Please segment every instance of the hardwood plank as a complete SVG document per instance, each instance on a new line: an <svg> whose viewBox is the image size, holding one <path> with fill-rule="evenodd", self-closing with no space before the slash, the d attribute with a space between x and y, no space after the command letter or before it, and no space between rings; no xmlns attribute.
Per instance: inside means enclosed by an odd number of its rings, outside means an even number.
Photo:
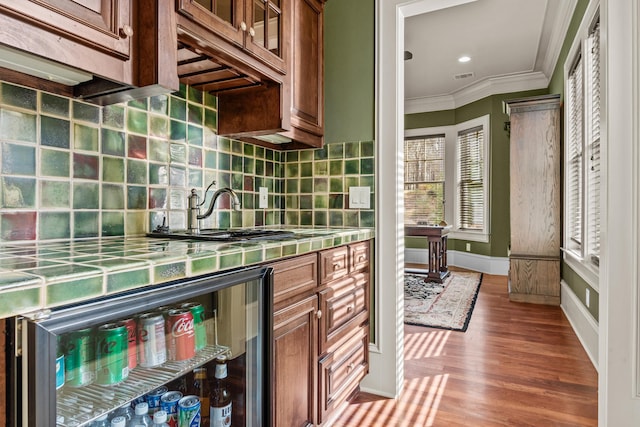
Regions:
<svg viewBox="0 0 640 427"><path fill-rule="evenodd" d="M333 427L394 426L488 426L530 427L549 426L568 427L597 426L597 373L559 307L509 302L506 276L485 275L467 333L405 325L405 387L399 399L395 400L360 392L335 422Z"/></svg>

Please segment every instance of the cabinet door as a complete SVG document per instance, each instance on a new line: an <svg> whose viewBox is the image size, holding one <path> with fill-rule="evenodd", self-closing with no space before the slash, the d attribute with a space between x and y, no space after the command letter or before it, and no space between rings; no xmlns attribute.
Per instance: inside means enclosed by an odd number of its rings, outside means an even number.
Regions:
<svg viewBox="0 0 640 427"><path fill-rule="evenodd" d="M274 314L273 360L274 369L273 382L273 420L272 425L276 427L297 427L315 425L317 402L317 379L316 375L317 351L317 299L315 295L275 313Z"/></svg>
<svg viewBox="0 0 640 427"><path fill-rule="evenodd" d="M130 40L134 30L131 23L131 0L110 1L106 0L0 0L0 12L15 16L47 31L55 32L64 37L89 47L123 59L129 58L131 47ZM23 34L28 39L30 34Z"/></svg>
<svg viewBox="0 0 640 427"><path fill-rule="evenodd" d="M288 28L287 13L285 9L290 0L246 0L246 14L249 27L247 31L245 46L246 49L266 63L284 71L285 64L284 57L285 47L283 39L283 35Z"/></svg>
<svg viewBox="0 0 640 427"><path fill-rule="evenodd" d="M242 26L246 27L246 23L243 25L245 18L245 13L244 0L178 0L178 11L187 16L195 22L215 33L240 46L244 45L244 32Z"/></svg>
<svg viewBox="0 0 640 427"><path fill-rule="evenodd" d="M304 132L309 134L306 139L300 135L292 135L296 139L300 139L313 145L320 146L324 128L324 75L323 2L318 0L294 0L293 15L291 21L291 58L290 62L291 82L291 124L293 128Z"/></svg>

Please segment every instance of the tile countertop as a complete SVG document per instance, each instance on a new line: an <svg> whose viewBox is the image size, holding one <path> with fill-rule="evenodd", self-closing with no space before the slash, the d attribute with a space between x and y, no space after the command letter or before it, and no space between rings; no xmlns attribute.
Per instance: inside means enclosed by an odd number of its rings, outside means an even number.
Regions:
<svg viewBox="0 0 640 427"><path fill-rule="evenodd" d="M374 229L323 228L307 229L286 229L295 233L292 238L273 240L259 240L239 242L221 242L141 237L122 237L56 242L6 243L0 244L0 319L12 316L79 302L151 285L218 272L239 267L259 264L353 242L374 238Z"/></svg>

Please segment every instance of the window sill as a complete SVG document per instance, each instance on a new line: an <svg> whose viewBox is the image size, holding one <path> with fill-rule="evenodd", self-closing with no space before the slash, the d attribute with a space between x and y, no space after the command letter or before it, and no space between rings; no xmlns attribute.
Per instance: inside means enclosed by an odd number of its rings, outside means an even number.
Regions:
<svg viewBox="0 0 640 427"><path fill-rule="evenodd" d="M573 270L584 280L586 281L588 285L596 291L599 292L599 271L589 262L579 257L573 252L567 249L561 248L564 254L563 258L565 263Z"/></svg>
<svg viewBox="0 0 640 427"><path fill-rule="evenodd" d="M479 232L473 232L457 230L454 230L449 233L448 237L452 239L473 241L476 242L489 243L489 235L485 233Z"/></svg>

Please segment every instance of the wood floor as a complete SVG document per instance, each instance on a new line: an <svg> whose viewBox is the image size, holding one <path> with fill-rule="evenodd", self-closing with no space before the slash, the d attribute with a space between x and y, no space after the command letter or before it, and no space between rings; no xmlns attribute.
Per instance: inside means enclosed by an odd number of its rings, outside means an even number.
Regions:
<svg viewBox="0 0 640 427"><path fill-rule="evenodd" d="M401 398L394 400L361 392L336 422L334 427L397 426L475 426L543 427L560 426L572 427L597 426L597 373L559 307L553 307L509 302L506 277L485 274L469 327L465 333L405 325L405 385Z"/></svg>

